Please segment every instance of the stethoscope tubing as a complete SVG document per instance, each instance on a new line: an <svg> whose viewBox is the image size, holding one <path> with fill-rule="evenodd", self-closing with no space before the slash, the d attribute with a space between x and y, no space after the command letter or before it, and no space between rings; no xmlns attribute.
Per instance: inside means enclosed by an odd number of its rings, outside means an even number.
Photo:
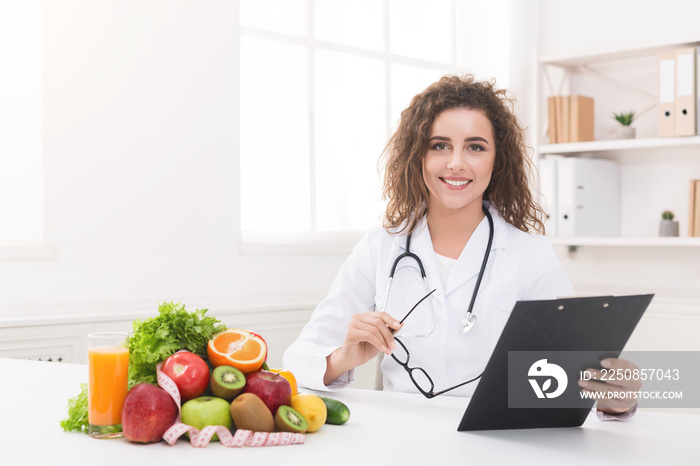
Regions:
<svg viewBox="0 0 700 466"><path fill-rule="evenodd" d="M474 322L475 320L473 309L480 285L484 275L493 241L494 233L494 225L492 217L486 206L481 206L489 224L489 235L488 242L480 270L465 318L462 322L469 321ZM410 251L410 245L412 234L409 233L406 240L406 250L396 258L391 268L388 281L383 304L382 311L386 310L386 308L395 272L400 261L405 258L412 258L418 265L426 293L430 292L424 267L420 258L414 253ZM432 301L429 301L431 308L433 324L429 332L423 336L428 336L433 332L435 325L435 319L434 310L432 306ZM465 327L467 332L471 327Z"/></svg>
<svg viewBox="0 0 700 466"><path fill-rule="evenodd" d="M489 256L493 241L494 233L494 227L493 220L487 208L483 207L484 212L487 219L489 223L489 232L490 232L486 250L484 257L477 280L468 309L467 318L473 314L473 309L479 288L484 275Z"/></svg>

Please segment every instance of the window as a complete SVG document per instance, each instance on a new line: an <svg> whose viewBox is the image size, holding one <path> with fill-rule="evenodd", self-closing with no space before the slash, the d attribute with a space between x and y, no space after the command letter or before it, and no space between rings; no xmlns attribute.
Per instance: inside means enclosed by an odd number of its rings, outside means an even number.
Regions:
<svg viewBox="0 0 700 466"><path fill-rule="evenodd" d="M0 259L32 259L53 257L53 248L43 244L43 151L42 63L41 1L0 3L0 93Z"/></svg>
<svg viewBox="0 0 700 466"><path fill-rule="evenodd" d="M241 221L244 241L281 236L302 239L337 238L338 234L363 231L378 223L384 210L377 162L392 129L411 97L441 76L456 69L454 1L450 0L240 0L240 55Z"/></svg>

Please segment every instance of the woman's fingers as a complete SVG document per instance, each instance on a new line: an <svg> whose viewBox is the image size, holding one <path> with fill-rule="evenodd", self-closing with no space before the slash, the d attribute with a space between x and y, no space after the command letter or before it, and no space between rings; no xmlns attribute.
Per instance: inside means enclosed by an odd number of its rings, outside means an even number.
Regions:
<svg viewBox="0 0 700 466"><path fill-rule="evenodd" d="M590 369L586 371L591 379L579 381L579 385L586 391L594 395L598 402L598 409L610 412L624 412L633 407L636 402L634 394L642 388L642 381L632 376L638 366L630 361L616 358L609 358L602 361L603 369Z"/></svg>
<svg viewBox="0 0 700 466"><path fill-rule="evenodd" d="M353 315L348 327L348 331L347 338L354 344L359 344L363 342L367 342L379 350L388 355L395 347L392 331L398 330L402 326L394 318L387 314L382 312L370 312L372 311Z"/></svg>

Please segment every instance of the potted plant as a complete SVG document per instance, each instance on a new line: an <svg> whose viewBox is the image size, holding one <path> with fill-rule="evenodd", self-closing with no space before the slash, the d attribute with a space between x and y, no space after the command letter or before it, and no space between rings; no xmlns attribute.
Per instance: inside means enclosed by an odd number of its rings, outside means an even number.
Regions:
<svg viewBox="0 0 700 466"><path fill-rule="evenodd" d="M632 122L634 121L635 113L634 111L629 111L627 112L613 113L613 119L617 121L621 125L618 129L617 134L617 139L626 139L635 137L635 128L631 127Z"/></svg>
<svg viewBox="0 0 700 466"><path fill-rule="evenodd" d="M678 221L673 220L674 216L673 212L667 210L662 213L662 219L660 223L659 235L671 237L672 236L679 236L679 225Z"/></svg>

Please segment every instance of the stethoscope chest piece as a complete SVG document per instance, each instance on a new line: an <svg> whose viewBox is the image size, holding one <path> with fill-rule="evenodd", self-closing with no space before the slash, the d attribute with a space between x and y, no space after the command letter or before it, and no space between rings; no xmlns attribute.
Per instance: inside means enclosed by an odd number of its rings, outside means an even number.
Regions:
<svg viewBox="0 0 700 466"><path fill-rule="evenodd" d="M464 318L461 322L460 327L460 334L464 335L470 331L474 326L477 320L475 315L469 312Z"/></svg>

